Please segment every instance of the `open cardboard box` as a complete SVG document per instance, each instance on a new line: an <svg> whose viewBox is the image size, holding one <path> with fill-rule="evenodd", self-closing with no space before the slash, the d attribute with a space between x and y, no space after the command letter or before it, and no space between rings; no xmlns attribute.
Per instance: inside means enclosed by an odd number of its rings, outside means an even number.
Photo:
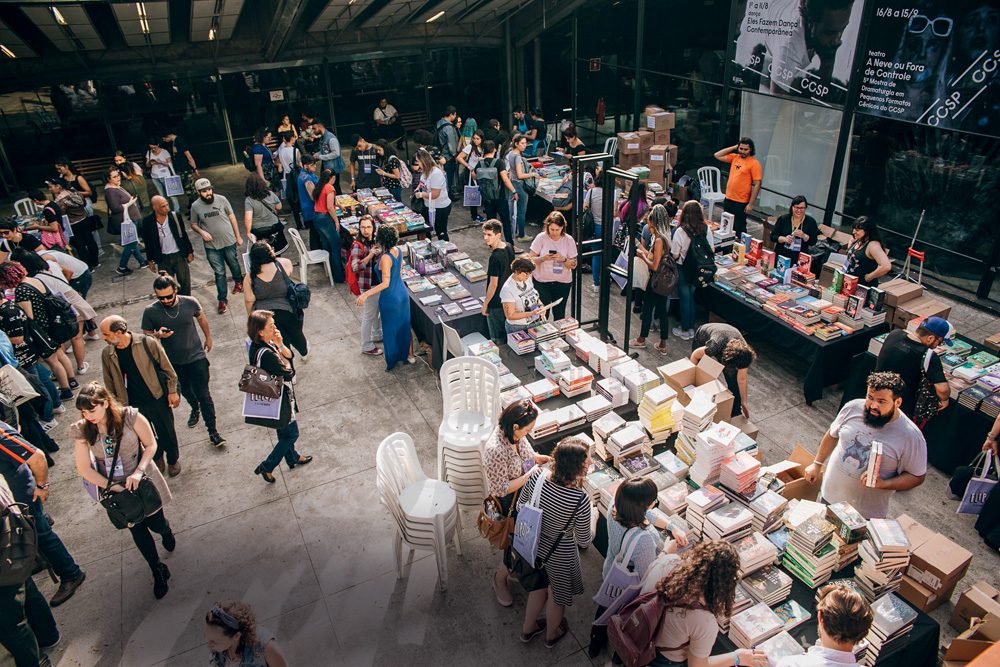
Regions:
<svg viewBox="0 0 1000 667"><path fill-rule="evenodd" d="M799 445L795 445L795 447L787 460L761 469L762 473L773 472L785 485L781 493L784 498L815 501L819 493L826 466L822 467L815 483L811 485L805 478L805 468L813 462L816 457Z"/></svg>
<svg viewBox="0 0 1000 667"><path fill-rule="evenodd" d="M690 386L711 396L717 407L715 421L729 420L732 409L734 398L722 376L724 365L705 354L696 366L686 357L657 368L664 382L677 392L677 400L686 407L692 399L684 389Z"/></svg>
<svg viewBox="0 0 1000 667"><path fill-rule="evenodd" d="M830 225L821 224L817 226L821 235L827 238L844 245L848 245L854 240L850 234L836 230Z"/></svg>
<svg viewBox="0 0 1000 667"><path fill-rule="evenodd" d="M984 618L973 623L971 627L958 635L952 642L944 656L944 660L961 661L967 661L972 660L988 649L992 647L994 643L1000 641L1000 617L988 613Z"/></svg>
<svg viewBox="0 0 1000 667"><path fill-rule="evenodd" d="M968 629L972 617L981 617L990 614L1000 617L1000 592L996 588L984 581L980 581L962 594L956 604L949 623L954 629L961 631Z"/></svg>
<svg viewBox="0 0 1000 667"><path fill-rule="evenodd" d="M756 441L759 434L759 428L748 419L741 414L729 418L726 421L740 429L745 434Z"/></svg>

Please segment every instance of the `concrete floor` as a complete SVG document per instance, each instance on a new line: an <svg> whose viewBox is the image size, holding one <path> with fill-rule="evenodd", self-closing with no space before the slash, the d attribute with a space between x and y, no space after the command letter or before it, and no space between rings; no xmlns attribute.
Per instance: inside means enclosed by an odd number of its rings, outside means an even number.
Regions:
<svg viewBox="0 0 1000 667"><path fill-rule="evenodd" d="M360 315L345 285L331 288L320 268L309 269L313 298L304 325L313 349L308 362L301 364L297 394L301 402L299 452L317 457L308 467L276 470L277 483L269 486L251 472L274 445L273 431L243 424L236 382L244 364L245 314L241 297L232 298L229 313L217 315L210 270L195 234L194 294L207 310L215 345L211 353L213 389L227 448L213 449L202 424L188 430L186 403L177 413L183 473L169 482L175 499L164 510L177 536L177 551L163 556L172 573L169 595L158 601L153 598L151 576L127 533L113 530L102 509L88 498L73 467L68 428L75 415L68 411L52 434L60 444L47 510L56 520L56 530L89 577L72 599L54 611L64 638L51 657L58 666L206 665L208 657L202 630L204 614L217 599L235 597L251 602L294 666L369 666L453 664L533 666L611 664L607 652L591 663L585 650L594 604L581 595L567 613L571 634L549 651L537 640L526 646L518 640L526 595L514 586L515 606L501 609L489 585L499 554L477 535L473 512L463 511L463 557L448 549L449 590L440 592L434 559L429 552L416 552L402 579L397 579L392 553L392 524L375 491L375 450L384 437L400 429L413 436L425 472L435 471L435 434L442 410L436 375L423 361L386 374L383 359L359 355ZM752 340L759 355L750 377L751 418L760 426L764 464L781 461L797 442L814 451L840 403L836 390L807 408L800 393L804 364L784 356L777 341ZM907 513L965 546L976 555L961 589L983 579L997 583L998 556L987 549L972 529L973 517L955 515L956 503L945 499L946 477L932 469L922 487L894 496L891 514ZM124 279L112 277L116 259L106 255L89 298L101 316L117 312L137 328L143 308L151 302L151 273L137 271ZM951 319L961 333L980 338L996 332L996 318L956 304ZM241 210L243 169L239 166L206 170L206 176ZM639 352L639 361L652 368L688 354L689 343L670 337L667 358L649 350ZM484 262L487 254L478 227L453 233L458 247ZM601 557L592 549L581 552L586 590L592 594L600 584ZM80 380L100 379L100 340L86 344L92 370ZM952 606L948 603L935 612L945 643L956 634L946 625ZM621 340L623 300L613 297L611 321ZM587 287L583 295L584 318L595 317L597 298ZM456 207L451 219L453 229L469 225L468 212ZM36 579L47 597L55 587L42 576ZM2 655L0 667L13 665L8 655Z"/></svg>

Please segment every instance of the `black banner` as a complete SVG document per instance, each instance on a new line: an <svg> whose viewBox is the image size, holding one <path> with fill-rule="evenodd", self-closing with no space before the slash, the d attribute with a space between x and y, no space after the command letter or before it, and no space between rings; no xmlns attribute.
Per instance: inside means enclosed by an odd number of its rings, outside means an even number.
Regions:
<svg viewBox="0 0 1000 667"><path fill-rule="evenodd" d="M900 0L875 0L879 3L872 8L868 36L862 53L860 74L863 78L856 111L936 127L1000 136L1000 84L997 73L1000 56L1000 4L997 0L953 0L947 3L907 2Z"/></svg>

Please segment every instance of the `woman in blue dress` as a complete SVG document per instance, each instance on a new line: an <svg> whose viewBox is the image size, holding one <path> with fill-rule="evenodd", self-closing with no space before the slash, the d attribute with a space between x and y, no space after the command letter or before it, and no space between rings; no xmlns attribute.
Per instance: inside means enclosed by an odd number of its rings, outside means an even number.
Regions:
<svg viewBox="0 0 1000 667"><path fill-rule="evenodd" d="M376 231L376 242L384 250L378 265L378 271L381 276L381 282L359 296L356 301L357 306L363 306L365 300L378 294L379 311L382 322L384 354L388 372L392 370L397 362L412 363L416 360L410 353L411 339L409 298L406 287L401 278L401 268L402 260L401 251L396 245L398 241L398 233L392 225L380 225Z"/></svg>

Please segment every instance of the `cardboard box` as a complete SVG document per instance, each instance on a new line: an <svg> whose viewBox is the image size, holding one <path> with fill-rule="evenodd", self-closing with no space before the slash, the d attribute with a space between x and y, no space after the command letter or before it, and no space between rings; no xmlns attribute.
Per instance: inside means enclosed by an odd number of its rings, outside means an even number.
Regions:
<svg viewBox="0 0 1000 667"><path fill-rule="evenodd" d="M924 612L928 613L949 600L957 584L957 580L943 591L937 592L917 582L904 574L898 592L900 596L912 605Z"/></svg>
<svg viewBox="0 0 1000 667"><path fill-rule="evenodd" d="M654 137L654 144L667 145L671 143L671 130L667 129L653 131Z"/></svg>
<svg viewBox="0 0 1000 667"><path fill-rule="evenodd" d="M987 614L981 621L961 633L953 640L944 657L945 660L972 660L992 647L994 643L1000 641L1000 617L992 614Z"/></svg>
<svg viewBox="0 0 1000 667"><path fill-rule="evenodd" d="M625 155L629 154L638 155L641 153L641 143L639 133L635 132L624 132L617 135L618 141L617 148L620 155Z"/></svg>
<svg viewBox="0 0 1000 667"><path fill-rule="evenodd" d="M897 520L910 542L912 552L937 534L932 530L924 526L909 516L905 514L899 516Z"/></svg>
<svg viewBox="0 0 1000 667"><path fill-rule="evenodd" d="M902 311L908 315L908 320L918 317L924 318L928 317L935 316L947 319L950 314L951 307L948 305L925 296L921 296L914 299L908 300L897 306L897 312Z"/></svg>
<svg viewBox="0 0 1000 667"><path fill-rule="evenodd" d="M677 392L677 400L686 407L692 399L683 388L691 386L712 396L717 408L716 421L729 420L734 399L725 381L721 378L723 365L705 354L696 366L688 359L681 359L658 368L658 371L666 383Z"/></svg>
<svg viewBox="0 0 1000 667"><path fill-rule="evenodd" d="M618 166L624 169L628 169L640 165L642 157L640 153L622 153L619 155Z"/></svg>
<svg viewBox="0 0 1000 667"><path fill-rule="evenodd" d="M894 307L894 308L907 301L920 297L923 292L923 286L900 278L879 285L886 292L885 299L885 305Z"/></svg>
<svg viewBox="0 0 1000 667"><path fill-rule="evenodd" d="M941 595L947 589L953 589L955 584L965 576L972 559L972 553L941 534L936 533L913 550L906 573L909 577Z"/></svg>
<svg viewBox="0 0 1000 667"><path fill-rule="evenodd" d="M668 148L666 145L655 144L650 147L648 155L648 163L650 170L652 180L653 174L660 174L661 176L666 172L667 164L666 160Z"/></svg>
<svg viewBox="0 0 1000 667"><path fill-rule="evenodd" d="M638 135L640 144L640 152L647 154L654 143L654 134L651 132L643 130L639 130L636 134Z"/></svg>
<svg viewBox="0 0 1000 667"><path fill-rule="evenodd" d="M770 235L776 222L776 216L768 216L763 223L763 229L762 244L765 249L774 250L776 245L775 242L771 241Z"/></svg>
<svg viewBox="0 0 1000 667"><path fill-rule="evenodd" d="M681 204L682 204L690 199L689 189L687 185L682 185L677 184L674 188L673 195L676 200Z"/></svg>
<svg viewBox="0 0 1000 667"><path fill-rule="evenodd" d="M815 501L819 493L826 466L822 467L815 483L811 484L805 479L805 468L813 462L816 457L799 445L795 445L795 447L787 460L780 463L762 468L761 473L772 472L786 485L780 494L785 498Z"/></svg>
<svg viewBox="0 0 1000 667"><path fill-rule="evenodd" d="M660 130L669 130L675 128L675 115L671 112L661 111L653 114L646 114L646 128L651 131Z"/></svg>
<svg viewBox="0 0 1000 667"><path fill-rule="evenodd" d="M831 225L820 224L818 226L821 236L846 246L850 244L853 239L850 234L835 230Z"/></svg>
<svg viewBox="0 0 1000 667"><path fill-rule="evenodd" d="M1000 591L984 581L980 581L962 594L956 604L949 623L954 629L961 631L968 630L972 617L982 617L988 614L1000 615Z"/></svg>
<svg viewBox="0 0 1000 667"><path fill-rule="evenodd" d="M759 428L749 420L741 414L740 415L727 419L726 421L740 429L745 434L756 441L759 434Z"/></svg>
<svg viewBox="0 0 1000 667"><path fill-rule="evenodd" d="M647 105L644 110L643 114L646 116L652 115L656 113L660 113L665 111L664 109L655 105Z"/></svg>
<svg viewBox="0 0 1000 667"><path fill-rule="evenodd" d="M983 343L985 347L991 350L996 351L1000 351L1000 333L991 336L985 339Z"/></svg>

